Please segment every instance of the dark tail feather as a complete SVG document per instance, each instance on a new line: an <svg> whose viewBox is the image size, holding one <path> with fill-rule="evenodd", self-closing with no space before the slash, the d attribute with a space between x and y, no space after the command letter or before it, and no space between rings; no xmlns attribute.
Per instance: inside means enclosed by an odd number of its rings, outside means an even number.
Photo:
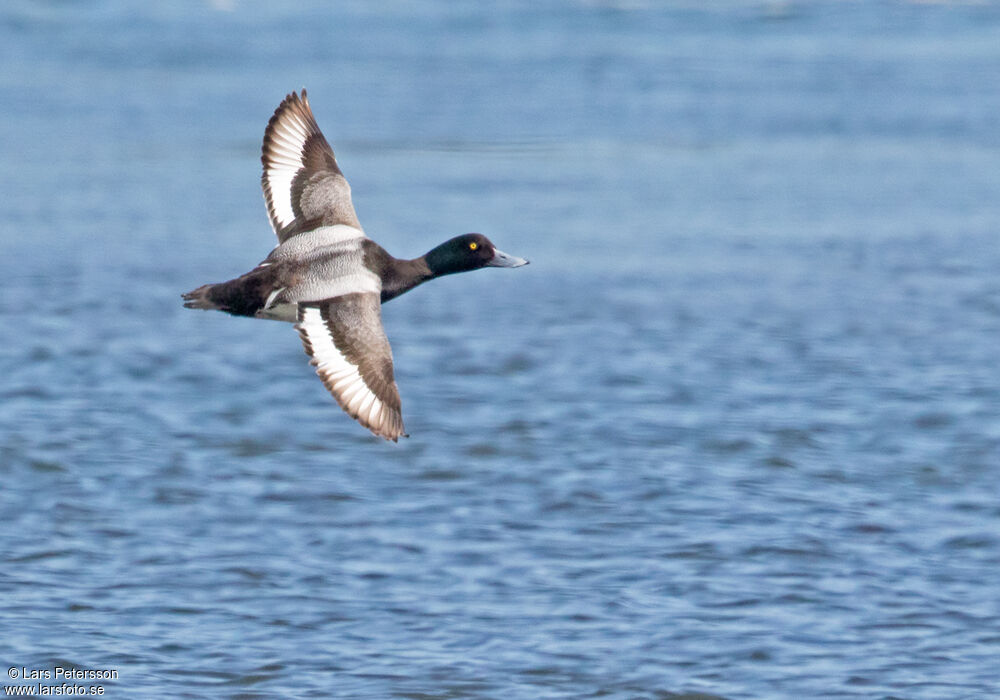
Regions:
<svg viewBox="0 0 1000 700"><path fill-rule="evenodd" d="M210 294L213 284L206 284L181 296L185 300L184 307L189 308L212 310L214 309L225 310L210 298Z"/></svg>
<svg viewBox="0 0 1000 700"><path fill-rule="evenodd" d="M204 285L183 295L186 308L220 310L237 316L254 316L265 304L270 295L278 286L279 277L275 267L262 266L238 278L221 283Z"/></svg>

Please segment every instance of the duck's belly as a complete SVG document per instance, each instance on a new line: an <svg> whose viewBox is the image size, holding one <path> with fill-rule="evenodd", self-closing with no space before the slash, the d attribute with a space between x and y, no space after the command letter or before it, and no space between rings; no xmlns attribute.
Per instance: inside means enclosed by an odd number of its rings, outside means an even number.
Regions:
<svg viewBox="0 0 1000 700"><path fill-rule="evenodd" d="M293 323L297 321L297 313L298 305L293 303L281 303L272 305L270 308L263 308L256 312L255 316L258 318L288 322Z"/></svg>

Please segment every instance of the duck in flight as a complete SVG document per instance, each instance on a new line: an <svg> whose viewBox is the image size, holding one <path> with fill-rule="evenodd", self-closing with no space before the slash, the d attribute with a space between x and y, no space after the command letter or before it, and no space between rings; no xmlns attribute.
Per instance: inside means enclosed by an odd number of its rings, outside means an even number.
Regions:
<svg viewBox="0 0 1000 700"><path fill-rule="evenodd" d="M320 378L344 411L378 436L394 441L405 435L390 346L381 322L380 305L435 277L487 267L520 267L529 261L500 252L487 237L474 232L450 239L417 259L396 259L363 233L352 203L350 187L313 115L304 88L301 95L290 93L278 107L265 129L262 151L262 186L269 218L279 243L252 271L230 281L204 285L183 295L185 307L218 310L237 315L293 322Z"/></svg>

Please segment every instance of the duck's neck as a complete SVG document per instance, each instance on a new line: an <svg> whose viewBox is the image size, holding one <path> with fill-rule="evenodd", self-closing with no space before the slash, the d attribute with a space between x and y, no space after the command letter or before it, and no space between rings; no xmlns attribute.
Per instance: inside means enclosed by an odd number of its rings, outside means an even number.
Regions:
<svg viewBox="0 0 1000 700"><path fill-rule="evenodd" d="M380 302L384 303L431 279L462 270L452 264L445 243L437 247L420 257L411 260L394 258L374 242L366 241L366 255L370 268L381 270L382 289Z"/></svg>
<svg viewBox="0 0 1000 700"><path fill-rule="evenodd" d="M430 269L423 257L410 260L391 258L382 276L381 302L384 303L406 292L436 276Z"/></svg>

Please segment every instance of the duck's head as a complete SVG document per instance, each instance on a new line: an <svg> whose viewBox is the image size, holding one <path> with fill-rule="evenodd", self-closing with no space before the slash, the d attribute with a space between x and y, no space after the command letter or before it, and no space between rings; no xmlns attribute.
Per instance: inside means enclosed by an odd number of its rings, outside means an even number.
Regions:
<svg viewBox="0 0 1000 700"><path fill-rule="evenodd" d="M477 233L469 233L455 237L436 247L424 256L426 263L435 276L467 271L485 267L518 267L528 264L528 260L503 253L484 235Z"/></svg>

